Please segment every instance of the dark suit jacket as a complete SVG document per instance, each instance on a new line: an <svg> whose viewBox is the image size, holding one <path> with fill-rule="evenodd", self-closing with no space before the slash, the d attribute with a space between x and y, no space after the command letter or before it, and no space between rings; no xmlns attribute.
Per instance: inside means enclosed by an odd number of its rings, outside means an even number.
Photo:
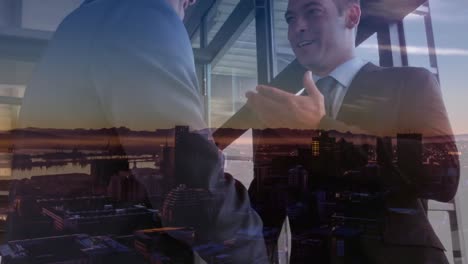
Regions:
<svg viewBox="0 0 468 264"><path fill-rule="evenodd" d="M445 153L444 175L414 175L399 168L397 164L393 164L383 172L384 176L381 185L389 190L389 194L385 199L382 218L384 219L381 232L384 243L377 245L372 245L372 249L364 247L373 263L387 263L384 256L396 255L398 263L430 263L418 260L423 258L421 254L431 254L429 250L407 250L411 248L433 248L444 249L433 230L426 216L425 199L432 199L444 202L450 201L455 195L459 179L459 162L457 157L447 154L456 150L452 132L443 101L438 82L430 72L424 69L411 67L389 68L384 68L368 63L358 72L350 86L336 120L325 118L321 121L320 129L346 132L361 133L378 136L391 136L395 137L397 133L417 133L422 134L424 139L436 138L445 140L447 148ZM253 114L246 114L247 110L243 110L242 119L228 121L230 126L234 124L246 127L241 120L248 120L253 126L255 118ZM281 216L276 219L264 219L265 225L282 225ZM258 200L255 179L249 190L253 201ZM254 153L256 148L255 144L261 140L261 133L254 131ZM405 213L391 208L402 208L413 209ZM400 247L405 251L394 251L395 247ZM215 134L215 138L222 135L221 130ZM443 253L437 257L443 259Z"/></svg>
<svg viewBox="0 0 468 264"><path fill-rule="evenodd" d="M447 152L456 150L453 135L442 98L438 82L430 72L421 68L404 67L398 68L383 68L367 63L354 79L345 98L336 120L324 119L321 123L321 128L345 131L366 131L379 136L394 136L398 133L421 133L424 139L435 137L445 138L448 148ZM387 207L412 208L417 208L417 214L406 214L387 211L383 233L385 242L391 244L443 248L427 219L421 199L432 199L444 202L450 201L455 195L459 179L459 159L446 153L446 174L440 179L434 179L434 175L424 175L417 177L413 175L407 175L402 171L391 177L400 177L396 180L402 185L397 192L387 199Z"/></svg>

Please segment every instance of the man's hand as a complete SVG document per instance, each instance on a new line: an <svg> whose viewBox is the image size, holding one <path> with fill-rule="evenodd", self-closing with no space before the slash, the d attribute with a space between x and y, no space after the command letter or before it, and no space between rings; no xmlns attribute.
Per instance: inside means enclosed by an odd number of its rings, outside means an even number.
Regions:
<svg viewBox="0 0 468 264"><path fill-rule="evenodd" d="M257 93L253 92L247 92L246 97L248 98L247 105L257 116L259 120L262 124L258 124L263 128L279 128L302 129L316 129L321 119L325 116L324 97L317 88L312 78L312 73L308 70L304 75L303 81L304 87L307 92L308 96L298 96L281 90L276 88L263 85L257 86Z"/></svg>

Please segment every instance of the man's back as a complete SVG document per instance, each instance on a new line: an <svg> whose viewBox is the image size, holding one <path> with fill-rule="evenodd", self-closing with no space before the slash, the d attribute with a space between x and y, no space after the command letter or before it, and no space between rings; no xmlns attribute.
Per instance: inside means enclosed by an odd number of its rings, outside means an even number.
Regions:
<svg viewBox="0 0 468 264"><path fill-rule="evenodd" d="M20 115L20 127L75 128L96 128L125 126L132 129L146 129L171 128L178 124L198 129L205 128L200 97L198 93L192 51L184 26L176 14L163 0L153 1L144 0L134 1L95 0L86 2L63 21L54 36L26 91Z"/></svg>

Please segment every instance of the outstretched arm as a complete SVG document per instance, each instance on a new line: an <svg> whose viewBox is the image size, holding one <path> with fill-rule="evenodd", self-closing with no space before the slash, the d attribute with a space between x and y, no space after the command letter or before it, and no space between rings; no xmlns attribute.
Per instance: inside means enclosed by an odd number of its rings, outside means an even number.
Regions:
<svg viewBox="0 0 468 264"><path fill-rule="evenodd" d="M196 131L207 129L203 118L202 103L200 99L190 43L182 23L174 16L157 7L141 6L129 2L128 16L122 17L111 23L113 28L102 30L106 35L99 37L94 44L94 62L90 65L97 96L100 98L102 109L109 123L116 127L122 126L135 130L149 130L174 128L176 126L187 126ZM184 173L177 175L177 183L186 185L188 189L197 190L206 195L199 210L183 217L175 215L171 221L162 221L169 225L176 223L180 226L194 227L197 239L192 249L199 250L202 257L209 258L201 249L200 244L213 243L224 246L222 253L228 254L233 263L263 263L265 252L262 231L262 222L251 207L245 188L231 177L224 177L222 156L210 138L195 132L186 135L177 145L182 148L176 158L181 162L176 162L176 170ZM119 140L125 152L130 153L133 143L131 139L120 133ZM119 28L119 32L114 32L115 28ZM199 203L195 200L187 202Z"/></svg>

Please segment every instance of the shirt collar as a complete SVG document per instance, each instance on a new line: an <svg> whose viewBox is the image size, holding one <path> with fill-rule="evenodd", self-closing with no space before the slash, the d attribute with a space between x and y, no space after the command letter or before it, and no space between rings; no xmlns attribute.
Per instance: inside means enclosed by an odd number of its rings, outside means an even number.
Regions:
<svg viewBox="0 0 468 264"><path fill-rule="evenodd" d="M334 69L328 76L332 77L339 82L342 86L347 87L349 87L356 74L357 74L366 63L365 61L359 58L355 57L343 63ZM324 77L322 77L317 75L313 75L313 78L315 82L322 78Z"/></svg>

